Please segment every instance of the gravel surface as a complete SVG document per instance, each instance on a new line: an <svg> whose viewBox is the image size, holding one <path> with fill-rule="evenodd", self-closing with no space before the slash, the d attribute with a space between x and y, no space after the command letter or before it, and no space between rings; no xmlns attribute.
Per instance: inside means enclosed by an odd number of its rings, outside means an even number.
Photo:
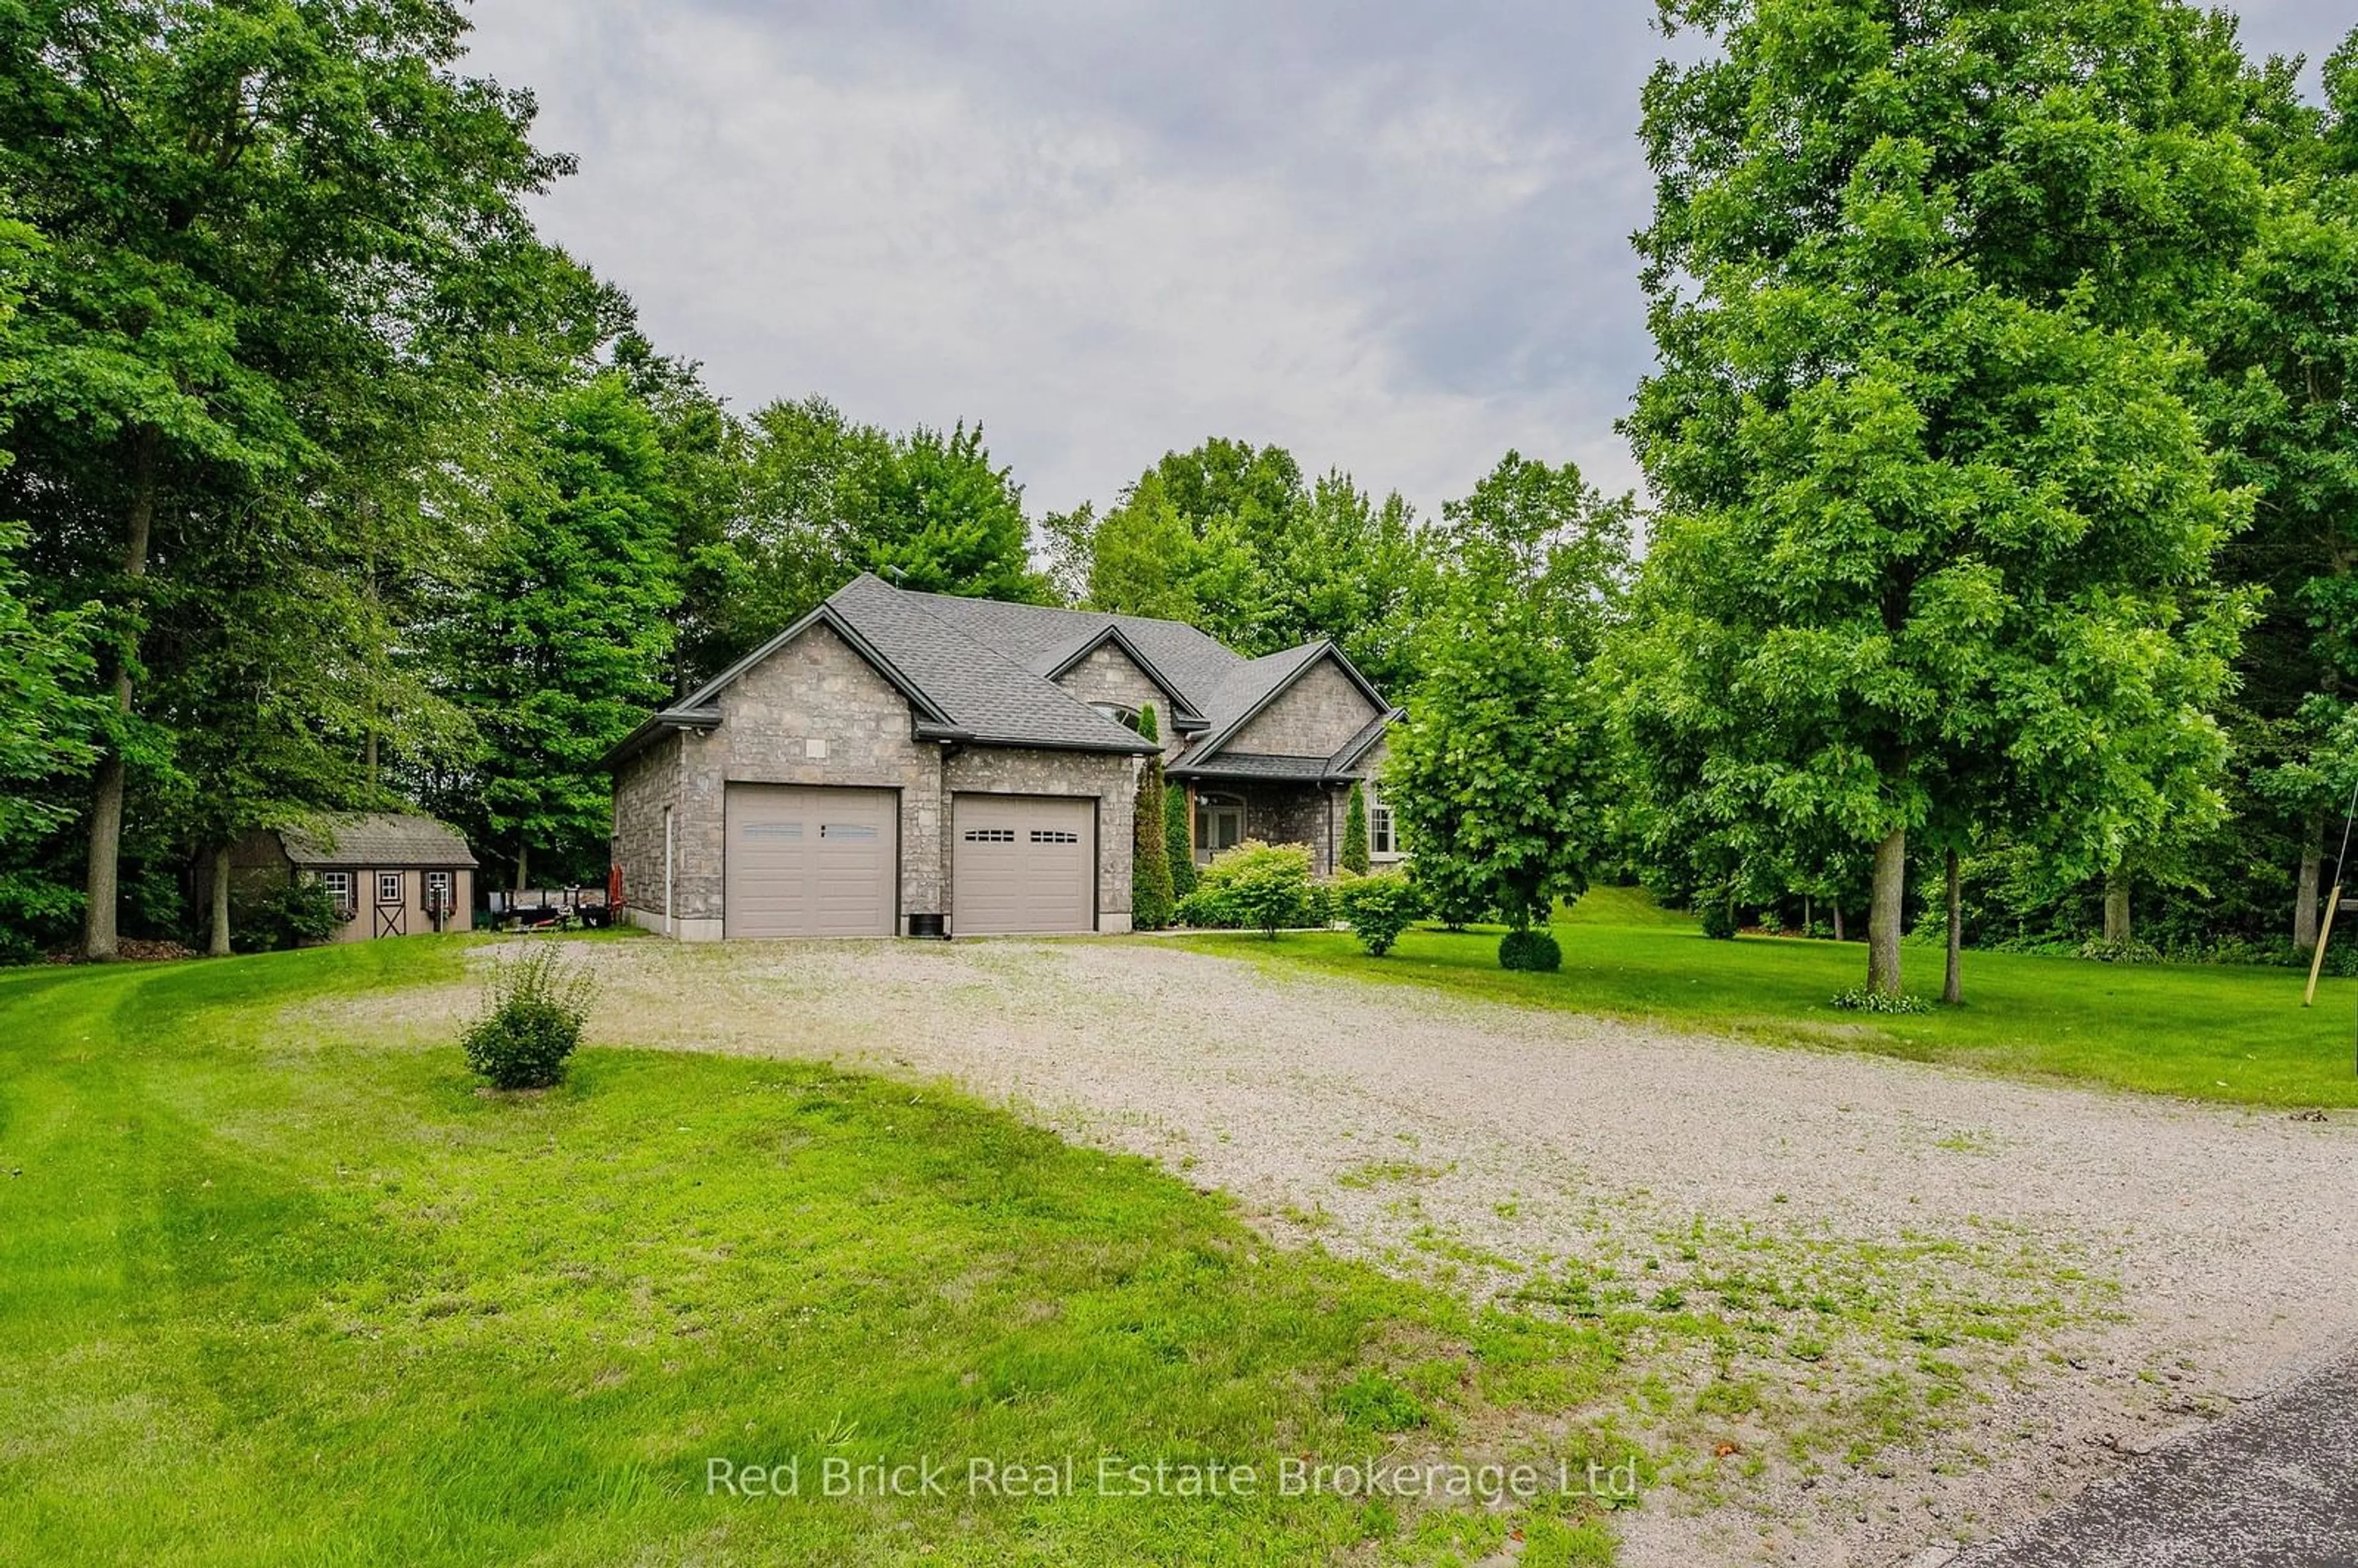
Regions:
<svg viewBox="0 0 2358 1568"><path fill-rule="evenodd" d="M1704 1442L1701 1463L1619 1521L1632 1568L1743 1561L1888 1564L2018 1524L2176 1433L2261 1394L2300 1356L2358 1327L2358 1126L2090 1090L2030 1086L1872 1056L1756 1044L1380 985L1301 979L1141 938L1120 941L676 945L653 941L587 945L607 983L596 1032L618 1043L835 1059L921 1078L946 1078L1080 1140L1152 1155L1199 1184L1233 1193L1263 1227L1479 1292L1572 1267L1658 1284L1741 1262L1792 1269L1885 1303L1890 1341L1854 1333L1822 1359L1745 1368L1768 1386L1765 1410L1724 1422L1736 1456L1714 1461L1706 1425L1670 1417L1651 1442ZM1924 1361L1903 1325L1983 1309L2028 1330L2017 1343L1942 1348L1968 1392L1939 1411L1944 1425L1851 1464L1841 1451L1875 1379ZM1658 1371L1676 1389L1711 1377L1710 1358L1665 1341ZM1832 1455L1795 1453L1790 1427L1816 1421L1837 1432Z"/></svg>

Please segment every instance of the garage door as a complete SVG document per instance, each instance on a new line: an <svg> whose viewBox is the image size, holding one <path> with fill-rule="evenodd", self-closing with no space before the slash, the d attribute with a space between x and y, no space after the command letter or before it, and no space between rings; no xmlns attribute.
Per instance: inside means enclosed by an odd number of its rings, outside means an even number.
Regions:
<svg viewBox="0 0 2358 1568"><path fill-rule="evenodd" d="M954 931L959 935L1087 931L1095 928L1095 798L1064 798L966 793L954 796L952 914Z"/></svg>
<svg viewBox="0 0 2358 1568"><path fill-rule="evenodd" d="M890 790L799 787L730 783L725 804L724 935L733 937L890 935L896 929L897 795Z"/></svg>

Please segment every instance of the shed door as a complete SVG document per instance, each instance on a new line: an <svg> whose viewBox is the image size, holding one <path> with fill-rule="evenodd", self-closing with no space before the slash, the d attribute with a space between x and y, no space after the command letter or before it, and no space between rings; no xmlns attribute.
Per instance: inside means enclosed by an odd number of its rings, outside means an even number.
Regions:
<svg viewBox="0 0 2358 1568"><path fill-rule="evenodd" d="M1085 932L1096 928L1096 799L962 793L954 796L952 908L953 930L959 935Z"/></svg>
<svg viewBox="0 0 2358 1568"><path fill-rule="evenodd" d="M733 784L727 784L725 804L724 935L733 937L892 935L896 926L897 796L890 790Z"/></svg>

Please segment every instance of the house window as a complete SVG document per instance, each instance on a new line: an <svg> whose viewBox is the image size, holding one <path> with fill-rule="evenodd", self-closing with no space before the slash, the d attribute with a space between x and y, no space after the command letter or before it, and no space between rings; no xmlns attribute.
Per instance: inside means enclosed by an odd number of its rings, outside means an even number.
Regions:
<svg viewBox="0 0 2358 1568"><path fill-rule="evenodd" d="M426 872L424 892L425 899L424 906L427 910L448 912L451 907L451 873L446 871Z"/></svg>
<svg viewBox="0 0 2358 1568"><path fill-rule="evenodd" d="M1392 809L1370 794L1368 806L1368 824L1369 853L1373 858L1398 858L1401 853Z"/></svg>
<svg viewBox="0 0 2358 1568"><path fill-rule="evenodd" d="M319 874L319 884L329 894L338 914L341 918L350 919L354 912L354 903L352 875L350 871L328 871Z"/></svg>
<svg viewBox="0 0 2358 1568"><path fill-rule="evenodd" d="M1095 711L1134 730L1140 727L1140 709L1110 702L1096 702L1089 705Z"/></svg>
<svg viewBox="0 0 2358 1568"><path fill-rule="evenodd" d="M377 902L382 904L399 904L403 899L403 873L396 871L382 871L377 874Z"/></svg>
<svg viewBox="0 0 2358 1568"><path fill-rule="evenodd" d="M1195 825L1195 858L1199 863L1207 862L1215 855L1233 847L1244 838L1244 807L1241 800L1232 796L1207 795L1198 797Z"/></svg>

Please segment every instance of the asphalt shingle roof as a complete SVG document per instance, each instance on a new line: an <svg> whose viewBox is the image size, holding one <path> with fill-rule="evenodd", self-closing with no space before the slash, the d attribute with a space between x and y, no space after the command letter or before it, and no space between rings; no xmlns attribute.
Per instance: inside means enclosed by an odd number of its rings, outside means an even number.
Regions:
<svg viewBox="0 0 2358 1568"><path fill-rule="evenodd" d="M1154 748L1130 730L943 617L936 607L947 601L936 596L906 593L864 573L830 597L828 603L875 651L893 665L962 730L985 742L1148 752Z"/></svg>
<svg viewBox="0 0 2358 1568"><path fill-rule="evenodd" d="M924 593L904 593L946 623L1035 675L1044 676L1110 627L1116 628L1146 657L1191 710L1210 719L1205 705L1228 674L1249 661L1194 626L1164 620Z"/></svg>
<svg viewBox="0 0 2358 1568"><path fill-rule="evenodd" d="M921 730L947 730L985 742L1145 753L1154 749L1126 726L1098 712L1055 683L1050 676L1115 629L1173 694L1175 718L1187 715L1186 732L1206 731L1200 750L1215 753L1224 735L1332 646L1317 642L1251 660L1185 622L903 590L864 572L830 596L823 609L644 723L609 752L604 764L614 767L669 726L697 728L718 722L717 694L812 620L829 616L892 676L921 713Z"/></svg>
<svg viewBox="0 0 2358 1568"><path fill-rule="evenodd" d="M459 831L432 817L388 813L331 813L278 829L279 839L287 856L298 866L422 867L473 867L478 863Z"/></svg>

